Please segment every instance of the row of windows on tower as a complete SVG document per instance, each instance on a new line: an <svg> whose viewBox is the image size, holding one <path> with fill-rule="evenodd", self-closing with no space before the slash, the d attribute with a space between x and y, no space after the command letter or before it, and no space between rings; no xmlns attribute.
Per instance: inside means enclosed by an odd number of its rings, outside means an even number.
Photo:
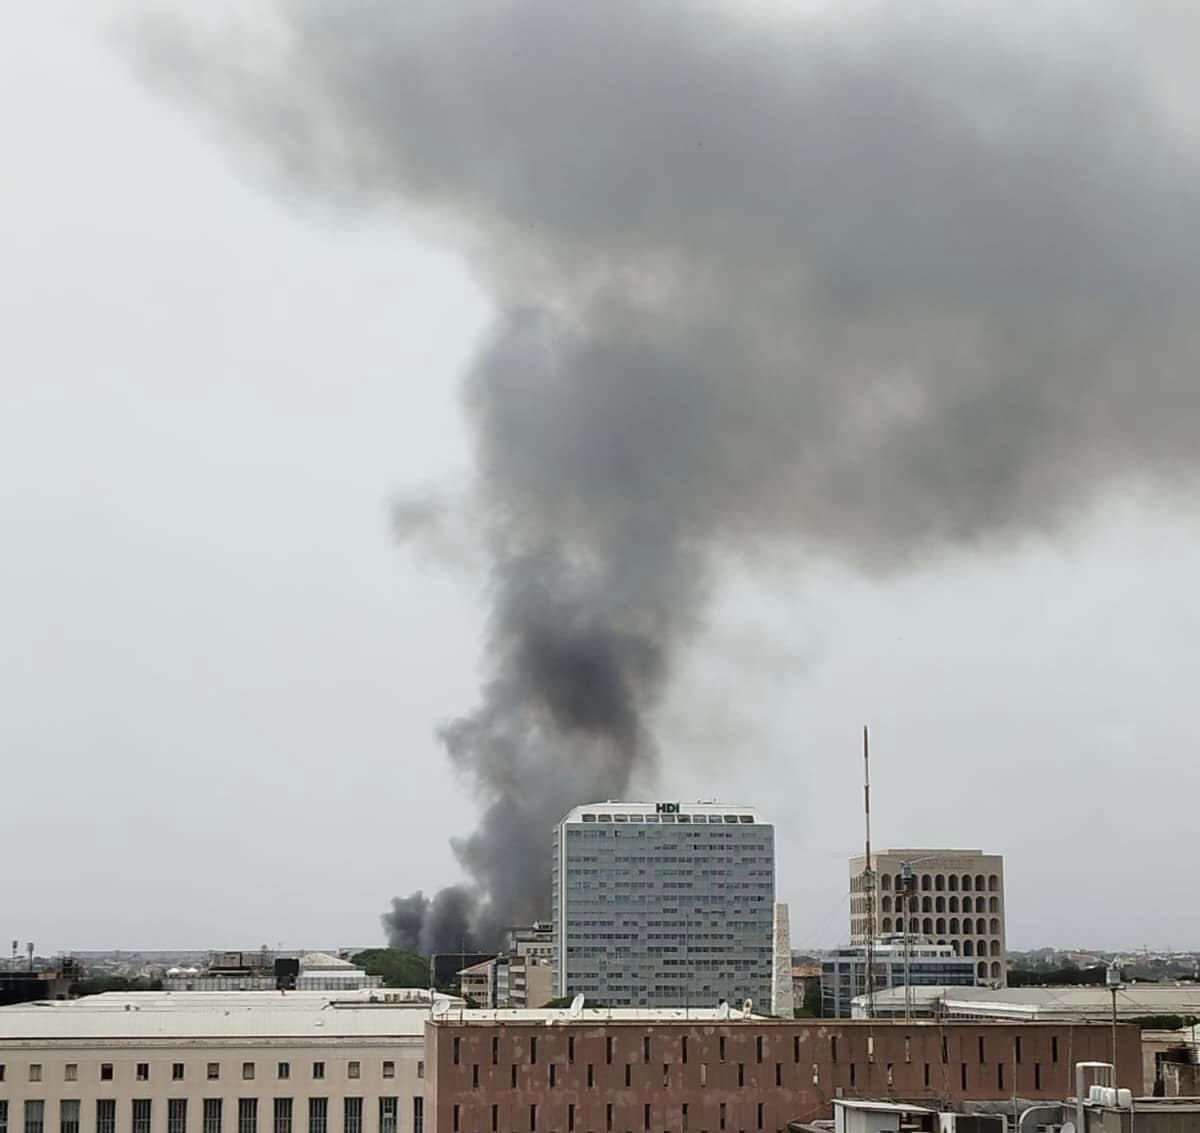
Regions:
<svg viewBox="0 0 1200 1133"><path fill-rule="evenodd" d="M988 933L993 936L998 936L1000 932L1000 921L994 918L988 923L983 917L973 922L970 918L966 918L960 923L959 918L938 918L911 919L907 922L910 931L930 936L978 934ZM882 933L903 933L905 929L905 918L901 917L895 919L885 916L880 920L880 929ZM998 940L993 940L990 946L993 955L1000 955L1000 944ZM979 941L980 955L988 954L987 941ZM963 955L973 954L965 950L966 941L964 945Z"/></svg>
<svg viewBox="0 0 1200 1133"><path fill-rule="evenodd" d="M919 899L913 896L909 907L911 912L962 913L978 912L999 913L1000 909L999 897L994 896L973 898L969 896L958 897L953 895L932 897L927 895L919 898L920 905L919 911L915 903ZM880 908L882 912L893 912L893 898L884 894L880 899ZM900 912L905 908L905 896L899 893L895 898L895 911ZM865 899L862 905L865 912Z"/></svg>
<svg viewBox="0 0 1200 1133"><path fill-rule="evenodd" d="M982 874L926 874L914 879L916 886L920 891L979 892L998 892L1000 888L1000 880L997 874L986 876ZM900 874L883 874L880 878L880 888L885 891L893 889L900 892L904 887L904 877Z"/></svg>

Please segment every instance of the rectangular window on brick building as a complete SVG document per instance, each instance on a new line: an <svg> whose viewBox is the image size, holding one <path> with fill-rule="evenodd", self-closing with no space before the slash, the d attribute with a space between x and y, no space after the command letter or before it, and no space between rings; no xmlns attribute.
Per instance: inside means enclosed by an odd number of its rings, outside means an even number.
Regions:
<svg viewBox="0 0 1200 1133"><path fill-rule="evenodd" d="M594 1064L589 1063L587 1067L587 1074L586 1079L588 1088L594 1088L595 1084L595 1079Z"/></svg>
<svg viewBox="0 0 1200 1133"><path fill-rule="evenodd" d="M702 1087L707 1085L707 1063L701 1063L699 1069L699 1082Z"/></svg>
<svg viewBox="0 0 1200 1133"><path fill-rule="evenodd" d="M1058 1040L1057 1036L1052 1036L1051 1041L1052 1063L1058 1063Z"/></svg>
<svg viewBox="0 0 1200 1133"><path fill-rule="evenodd" d="M625 1088L632 1088L632 1064L625 1064Z"/></svg>
<svg viewBox="0 0 1200 1133"><path fill-rule="evenodd" d="M568 1064L574 1064L575 1056L575 1035L568 1036Z"/></svg>
<svg viewBox="0 0 1200 1133"><path fill-rule="evenodd" d="M930 1087L930 1065L927 1061L924 1065L924 1075L923 1080L925 1089Z"/></svg>
<svg viewBox="0 0 1200 1133"><path fill-rule="evenodd" d="M498 1065L499 1057L499 1036L493 1036L491 1040L491 1060L493 1066Z"/></svg>
<svg viewBox="0 0 1200 1133"><path fill-rule="evenodd" d="M684 1102L681 1107L681 1125L683 1133L687 1133L689 1126L689 1119L688 1104Z"/></svg>
<svg viewBox="0 0 1200 1133"><path fill-rule="evenodd" d="M533 1036L530 1040L530 1065L536 1064L537 1060L537 1037Z"/></svg>
<svg viewBox="0 0 1200 1133"><path fill-rule="evenodd" d="M662 1067L663 1075L663 1088L667 1090L670 1086L670 1069L669 1064L664 1063Z"/></svg>
<svg viewBox="0 0 1200 1133"><path fill-rule="evenodd" d="M472 1089L479 1089L479 1068L478 1064L472 1064Z"/></svg>
<svg viewBox="0 0 1200 1133"><path fill-rule="evenodd" d="M496 1104L492 1104L491 1109L491 1127L492 1133L498 1133L498 1118L499 1106Z"/></svg>
<svg viewBox="0 0 1200 1133"><path fill-rule="evenodd" d="M649 1036L644 1036L643 1041L643 1060L645 1063L649 1063L651 1058L651 1041Z"/></svg>
<svg viewBox="0 0 1200 1133"><path fill-rule="evenodd" d="M793 1060L795 1064L798 1064L800 1060L800 1038L797 1034L793 1039Z"/></svg>
<svg viewBox="0 0 1200 1133"><path fill-rule="evenodd" d="M568 1133L573 1133L575 1125L575 1108L574 1104L568 1104L567 1111L567 1125Z"/></svg>
<svg viewBox="0 0 1200 1133"><path fill-rule="evenodd" d="M818 1063L814 1062L812 1065L812 1084L815 1086L819 1086L820 1082L819 1069Z"/></svg>
<svg viewBox="0 0 1200 1133"><path fill-rule="evenodd" d="M745 1085L745 1063L738 1063L737 1081L738 1087L741 1088Z"/></svg>
<svg viewBox="0 0 1200 1133"><path fill-rule="evenodd" d="M610 1036L606 1038L606 1064L612 1064L614 1055L614 1039Z"/></svg>
<svg viewBox="0 0 1200 1133"><path fill-rule="evenodd" d="M727 1105L725 1102L721 1102L719 1106L719 1130L726 1130L727 1112Z"/></svg>
<svg viewBox="0 0 1200 1133"><path fill-rule="evenodd" d="M782 1079L782 1063L775 1063L775 1077L776 1087L782 1087L783 1084Z"/></svg>
<svg viewBox="0 0 1200 1133"><path fill-rule="evenodd" d="M1035 1062L1034 1067L1034 1080L1035 1090L1041 1090L1041 1072L1040 1063Z"/></svg>
<svg viewBox="0 0 1200 1133"><path fill-rule="evenodd" d="M997 1088L1002 1091L1004 1090L1004 1063L997 1063Z"/></svg>
<svg viewBox="0 0 1200 1133"><path fill-rule="evenodd" d="M457 1103L452 1106L452 1127L453 1133L459 1133L460 1125L460 1107Z"/></svg>
<svg viewBox="0 0 1200 1133"><path fill-rule="evenodd" d="M757 1129L762 1130L764 1127L764 1103L760 1102L757 1105Z"/></svg>
<svg viewBox="0 0 1200 1133"><path fill-rule="evenodd" d="M452 1060L454 1065L459 1065L461 1057L461 1039L455 1036L452 1041Z"/></svg>
<svg viewBox="0 0 1200 1133"><path fill-rule="evenodd" d="M964 1062L960 1064L960 1071L961 1089L965 1091L967 1088L967 1064Z"/></svg>
<svg viewBox="0 0 1200 1133"><path fill-rule="evenodd" d="M517 1089L518 1083L518 1068L516 1064L513 1064L510 1069L510 1084L512 1089Z"/></svg>
<svg viewBox="0 0 1200 1133"><path fill-rule="evenodd" d="M838 1043L837 1036L831 1036L830 1041L830 1046L831 1062L835 1064L838 1062Z"/></svg>
<svg viewBox="0 0 1200 1133"><path fill-rule="evenodd" d="M849 1078L851 1087L854 1087L856 1083L856 1064L852 1061L849 1066Z"/></svg>
<svg viewBox="0 0 1200 1133"><path fill-rule="evenodd" d="M722 1035L719 1039L719 1059L722 1063L726 1061L726 1038Z"/></svg>
<svg viewBox="0 0 1200 1133"><path fill-rule="evenodd" d="M941 1045L941 1057L943 1064L948 1063L948 1039L946 1036L942 1036Z"/></svg>
<svg viewBox="0 0 1200 1133"><path fill-rule="evenodd" d="M981 1065L985 1062L985 1040L982 1035L978 1037L978 1060Z"/></svg>
<svg viewBox="0 0 1200 1133"><path fill-rule="evenodd" d="M531 1103L529 1107L529 1126L531 1133L535 1133L537 1126L537 1103Z"/></svg>
<svg viewBox="0 0 1200 1133"><path fill-rule="evenodd" d="M904 1043L904 1059L906 1064L911 1063L911 1036L905 1036Z"/></svg>
<svg viewBox="0 0 1200 1133"><path fill-rule="evenodd" d="M649 1103L644 1103L643 1120L643 1129L648 1131L650 1129L651 1115L651 1107Z"/></svg>
<svg viewBox="0 0 1200 1133"><path fill-rule="evenodd" d="M1015 1062L1019 1065L1022 1061L1022 1040L1020 1036L1016 1036L1014 1042L1014 1052Z"/></svg>
<svg viewBox="0 0 1200 1133"><path fill-rule="evenodd" d="M758 1035L756 1038L756 1062L760 1064L763 1062L764 1048L764 1039L762 1035Z"/></svg>
<svg viewBox="0 0 1200 1133"><path fill-rule="evenodd" d="M606 1130L611 1133L613 1126L613 1104L609 1102L606 1106Z"/></svg>
<svg viewBox="0 0 1200 1133"><path fill-rule="evenodd" d="M686 1064L688 1060L688 1039L686 1035L681 1038L681 1059L682 1063Z"/></svg>
<svg viewBox="0 0 1200 1133"><path fill-rule="evenodd" d="M555 1088L557 1081L557 1075L556 1073L557 1067L555 1063L550 1063L548 1067L548 1083L550 1088Z"/></svg>

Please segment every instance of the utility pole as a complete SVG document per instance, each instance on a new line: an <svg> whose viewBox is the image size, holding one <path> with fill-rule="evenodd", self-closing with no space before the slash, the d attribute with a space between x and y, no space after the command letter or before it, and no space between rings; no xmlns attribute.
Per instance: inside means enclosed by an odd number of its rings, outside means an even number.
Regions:
<svg viewBox="0 0 1200 1133"><path fill-rule="evenodd" d="M1111 1017L1111 1059L1113 1066L1113 1085L1116 1086L1119 1081L1117 1074L1117 1043L1118 1029L1117 994L1123 987L1120 981L1121 973L1117 956L1113 960L1106 970L1106 983L1111 993L1112 1010Z"/></svg>
<svg viewBox="0 0 1200 1133"><path fill-rule="evenodd" d="M915 900L916 883L911 862L903 862L902 867L902 883L904 916L903 920L904 928L903 942L904 948L905 1017L906 1024L911 1023L912 1011L911 966L911 923L913 907Z"/></svg>
<svg viewBox="0 0 1200 1133"><path fill-rule="evenodd" d="M865 836L865 867L862 878L865 895L867 928L866 953L866 978L867 1018L874 1018L874 953L875 919L874 913L875 883L871 846L869 744L868 727L864 725L863 731L864 786Z"/></svg>

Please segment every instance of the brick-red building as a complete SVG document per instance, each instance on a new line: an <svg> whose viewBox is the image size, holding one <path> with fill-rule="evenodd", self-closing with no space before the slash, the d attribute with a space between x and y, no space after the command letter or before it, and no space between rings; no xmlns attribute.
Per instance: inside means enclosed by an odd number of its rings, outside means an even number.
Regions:
<svg viewBox="0 0 1200 1133"><path fill-rule="evenodd" d="M996 1023L725 1020L609 1020L590 1012L582 1019L495 1021L493 1017L431 1020L426 1033L425 1133L753 1133L782 1131L790 1121L828 1116L835 1095L897 1097L957 1103L969 1099L1061 1099L1072 1092L1075 1061L1110 1061L1112 1032L1107 1025L1057 1023L1013 1024ZM1118 1027L1118 1076L1122 1087L1141 1088L1140 1040L1138 1027Z"/></svg>

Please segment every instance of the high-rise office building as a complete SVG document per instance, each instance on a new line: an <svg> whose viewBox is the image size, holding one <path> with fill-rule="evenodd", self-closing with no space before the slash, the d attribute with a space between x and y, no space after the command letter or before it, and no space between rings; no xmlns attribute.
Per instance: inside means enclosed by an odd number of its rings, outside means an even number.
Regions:
<svg viewBox="0 0 1200 1133"><path fill-rule="evenodd" d="M952 946L958 956L974 961L977 982L1005 985L1007 975L1003 856L970 849L939 849L905 848L881 850L872 854L876 878L874 917L875 936L897 936ZM865 946L868 933L868 891L864 884L865 857L860 855L850 859L851 943Z"/></svg>
<svg viewBox="0 0 1200 1133"><path fill-rule="evenodd" d="M613 1006L714 1006L723 1000L735 1006L750 998L760 1011L771 1004L774 906L774 829L752 808L714 804L605 802L576 807L561 821L554 834L552 910L556 995L578 995Z"/></svg>

